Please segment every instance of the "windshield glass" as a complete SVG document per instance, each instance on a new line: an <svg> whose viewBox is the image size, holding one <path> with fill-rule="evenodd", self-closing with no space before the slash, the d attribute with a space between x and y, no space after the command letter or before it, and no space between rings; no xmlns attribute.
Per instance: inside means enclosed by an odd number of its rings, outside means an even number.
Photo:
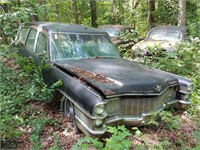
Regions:
<svg viewBox="0 0 200 150"><path fill-rule="evenodd" d="M108 36L109 35L100 34L96 35L92 34L83 35L85 34L78 34L60 33L52 33L51 36L51 58L54 60L59 60L78 59L97 58L106 58L104 57L113 58L119 58L119 55L115 47L111 42Z"/></svg>
<svg viewBox="0 0 200 150"><path fill-rule="evenodd" d="M154 31L150 32L150 33L147 39L150 40L160 40L175 41L180 41L182 37L182 36L180 32L165 30L167 31Z"/></svg>

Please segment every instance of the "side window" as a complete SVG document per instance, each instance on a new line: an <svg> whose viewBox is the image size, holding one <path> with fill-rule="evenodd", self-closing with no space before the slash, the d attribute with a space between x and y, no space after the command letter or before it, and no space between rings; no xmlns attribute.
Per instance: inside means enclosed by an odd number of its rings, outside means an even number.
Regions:
<svg viewBox="0 0 200 150"><path fill-rule="evenodd" d="M26 49L33 51L34 51L34 44L36 39L36 35L37 31L33 29L30 30L30 31L25 45Z"/></svg>
<svg viewBox="0 0 200 150"><path fill-rule="evenodd" d="M45 52L47 47L46 48L47 44L47 38L44 34L40 33L39 34L37 43L36 52L36 53L40 54L38 53L44 53Z"/></svg>
<svg viewBox="0 0 200 150"><path fill-rule="evenodd" d="M19 43L23 43L24 45L28 32L29 28L25 27L23 27L20 32L19 35L17 42L19 45Z"/></svg>
<svg viewBox="0 0 200 150"><path fill-rule="evenodd" d="M20 33L19 36L19 42L21 43L25 43L26 38L28 33L26 32L28 32L28 28L22 28Z"/></svg>

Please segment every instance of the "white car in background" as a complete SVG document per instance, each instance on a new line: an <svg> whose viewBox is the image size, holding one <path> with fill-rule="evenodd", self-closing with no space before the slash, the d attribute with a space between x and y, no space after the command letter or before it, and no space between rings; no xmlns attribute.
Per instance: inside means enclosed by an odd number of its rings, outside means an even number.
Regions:
<svg viewBox="0 0 200 150"><path fill-rule="evenodd" d="M141 53L144 55L148 55L149 53L148 49L156 46L160 47L168 51L170 51L174 50L176 44L181 42L185 40L186 30L187 29L183 26L158 26L153 28L149 31L149 32L145 40L143 40L139 42L132 47L133 52L136 56L137 55L139 51L141 55Z"/></svg>

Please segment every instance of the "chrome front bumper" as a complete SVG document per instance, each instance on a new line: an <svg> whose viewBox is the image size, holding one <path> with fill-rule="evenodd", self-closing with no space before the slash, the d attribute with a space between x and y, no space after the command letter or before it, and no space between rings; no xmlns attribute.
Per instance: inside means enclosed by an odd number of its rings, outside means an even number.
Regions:
<svg viewBox="0 0 200 150"><path fill-rule="evenodd" d="M119 125L134 126L138 126L143 124L144 123L149 121L152 117L155 112L159 112L166 108L168 106L173 107L176 109L184 109L191 105L191 101L175 100L171 100L173 101L169 101L165 104L164 104L158 109L153 112L147 113L141 113L140 115L130 116L120 116L118 115L110 117L107 117L103 126L99 128L95 129L93 129L86 124L80 117L76 116L75 115L75 120L77 124L77 125L81 130L83 133L89 136L98 137L102 136L107 130L107 126L115 126Z"/></svg>

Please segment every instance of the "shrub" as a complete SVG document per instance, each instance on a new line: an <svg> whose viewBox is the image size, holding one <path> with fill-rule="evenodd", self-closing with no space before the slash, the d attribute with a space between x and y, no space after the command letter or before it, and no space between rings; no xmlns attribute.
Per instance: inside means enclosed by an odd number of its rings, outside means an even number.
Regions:
<svg viewBox="0 0 200 150"><path fill-rule="evenodd" d="M25 124L27 121L24 120L24 111L29 108L27 104L30 100L35 101L37 100L47 102L51 101L51 94L53 90L57 87L61 85L60 81L54 84L49 88L47 86L43 81L41 74L41 68L34 64L34 63L31 59L22 57L17 54L17 50L12 48L8 46L2 45L0 48L1 53L0 57L2 64L0 64L1 81L0 96L1 99L0 104L0 115L1 113L0 126L1 129L0 132L2 140L17 137L22 133L18 130L18 126ZM20 67L16 64L19 63Z"/></svg>
<svg viewBox="0 0 200 150"><path fill-rule="evenodd" d="M97 138L85 137L81 139L78 140L76 144L71 148L74 150L85 149L92 148L110 150L116 150L129 149L131 146L131 142L127 137L131 136L131 133L124 127L126 126L120 126L116 127L108 127L108 129L107 131L113 135L109 138L106 138L105 141L105 145L103 148L103 143L99 141L98 140Z"/></svg>

